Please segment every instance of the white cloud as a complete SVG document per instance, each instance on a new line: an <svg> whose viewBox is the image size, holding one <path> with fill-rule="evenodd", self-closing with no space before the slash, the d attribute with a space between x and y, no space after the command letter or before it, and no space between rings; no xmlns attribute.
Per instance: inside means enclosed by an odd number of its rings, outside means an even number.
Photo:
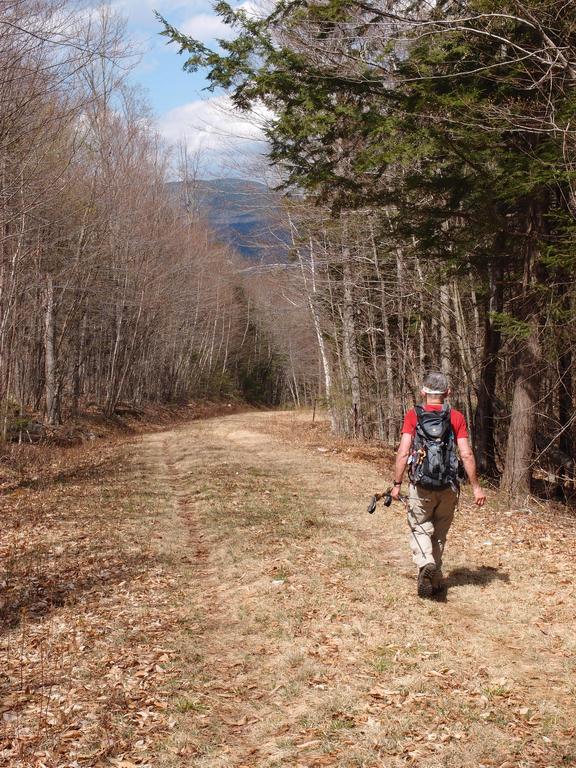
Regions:
<svg viewBox="0 0 576 768"><path fill-rule="evenodd" d="M221 17L216 15L214 11L210 13L202 12L197 13L183 21L179 26L180 31L189 36L204 43L214 40L220 39L227 40L233 39L237 33L236 29L229 25L225 24ZM249 18L255 19L261 17L264 13L262 6L253 0L245 0L245 2L235 6L235 10L243 10Z"/></svg>
<svg viewBox="0 0 576 768"><path fill-rule="evenodd" d="M167 112L159 121L159 132L172 147L179 143L185 143L187 152L194 157L204 172L210 175L245 176L249 167L252 176L256 167L266 166L265 158L267 146L263 130L266 120L270 118L270 113L263 109L256 114L245 115L234 109L228 96L219 96L214 98L190 102Z"/></svg>
<svg viewBox="0 0 576 768"><path fill-rule="evenodd" d="M213 5L212 0L107 0L103 3L99 0L88 0L89 7L95 8L104 5L119 13L127 19L132 27L136 26L153 31L158 27L158 22L153 12L157 11L171 22L178 22L184 14L197 13L211 13Z"/></svg>
<svg viewBox="0 0 576 768"><path fill-rule="evenodd" d="M185 20L180 26L180 31L189 36L202 42L207 42L217 39L232 39L235 35L235 30L229 25L225 24L222 18L213 14L203 13L199 13Z"/></svg>
<svg viewBox="0 0 576 768"><path fill-rule="evenodd" d="M171 110L160 119L159 128L161 135L171 144L185 141L189 152L198 155L201 161L210 165L232 156L263 154L266 148L263 126L270 115L265 109L247 116L234 109L228 96L220 96L209 99L194 101Z"/></svg>

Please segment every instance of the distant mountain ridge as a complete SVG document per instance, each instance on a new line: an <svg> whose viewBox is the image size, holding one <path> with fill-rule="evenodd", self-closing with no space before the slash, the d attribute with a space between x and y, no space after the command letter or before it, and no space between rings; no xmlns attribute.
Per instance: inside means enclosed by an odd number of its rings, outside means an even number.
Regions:
<svg viewBox="0 0 576 768"><path fill-rule="evenodd" d="M169 182L168 186L183 208L190 208L204 215L220 240L230 245L241 254L252 261L265 262L286 261L288 249L288 233L282 225L280 213L280 195L270 190L262 183L248 180L232 178L210 180L196 180L187 184L183 182Z"/></svg>

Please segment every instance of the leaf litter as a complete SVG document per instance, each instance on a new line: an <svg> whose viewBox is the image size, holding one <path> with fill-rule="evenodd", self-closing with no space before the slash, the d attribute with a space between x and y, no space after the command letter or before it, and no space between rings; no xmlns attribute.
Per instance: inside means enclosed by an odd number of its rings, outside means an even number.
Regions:
<svg viewBox="0 0 576 768"><path fill-rule="evenodd" d="M67 451L49 450L51 461L40 469L38 483L0 496L3 523L1 542L3 577L0 647L2 658L1 689L0 766L23 767L70 768L113 765L126 768L150 766L150 746L174 725L167 710L169 697L168 682L175 652L165 641L178 614L172 598L176 577L151 543L158 528L158 510L164 502L128 458L134 447L110 441Z"/></svg>
<svg viewBox="0 0 576 768"><path fill-rule="evenodd" d="M388 449L334 443L323 428L282 414L254 414L200 424L121 445L91 446L78 477L72 465L54 481L3 496L5 574L0 764L13 766L145 768L251 766L379 766L540 768L576 764L575 698L574 587L571 566L574 537L569 515L552 507L509 516L492 494L488 509L473 513L466 496L447 548L448 603L417 601L401 516L368 520L363 503L380 477L369 465L385 472L391 459ZM533 575L528 585L520 577L522 563Z"/></svg>

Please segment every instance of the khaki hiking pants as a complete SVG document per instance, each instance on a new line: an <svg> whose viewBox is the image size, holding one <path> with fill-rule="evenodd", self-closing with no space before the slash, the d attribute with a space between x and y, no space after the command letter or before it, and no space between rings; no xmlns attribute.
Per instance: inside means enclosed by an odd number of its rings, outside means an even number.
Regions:
<svg viewBox="0 0 576 768"><path fill-rule="evenodd" d="M459 494L450 488L442 490L430 490L410 484L408 499L408 521L411 531L409 536L414 562L420 568L429 563L435 563L438 572L434 580L438 581L442 578L441 569L443 552L448 532L452 523Z"/></svg>

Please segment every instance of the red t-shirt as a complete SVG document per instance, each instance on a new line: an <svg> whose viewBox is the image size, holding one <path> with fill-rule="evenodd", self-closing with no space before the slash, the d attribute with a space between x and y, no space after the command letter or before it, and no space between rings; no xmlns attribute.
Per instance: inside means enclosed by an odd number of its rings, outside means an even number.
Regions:
<svg viewBox="0 0 576 768"><path fill-rule="evenodd" d="M456 441L461 438L468 438L468 431L464 415L457 410L451 409L450 413L451 423ZM417 417L415 409L411 409L406 414L401 432L409 434L413 437L416 433L417 421ZM425 411L438 411L442 409L442 404L428 404L423 406Z"/></svg>

